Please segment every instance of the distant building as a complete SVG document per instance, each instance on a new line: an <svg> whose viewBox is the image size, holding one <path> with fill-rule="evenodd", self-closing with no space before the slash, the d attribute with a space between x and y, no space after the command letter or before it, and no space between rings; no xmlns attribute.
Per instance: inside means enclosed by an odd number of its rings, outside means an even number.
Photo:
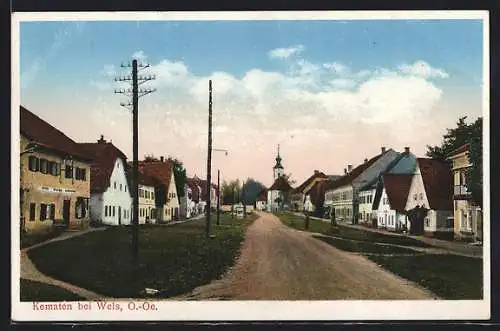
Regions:
<svg viewBox="0 0 500 331"><path fill-rule="evenodd" d="M267 209L267 189L264 189L259 195L256 200L256 209L260 211L263 211Z"/></svg>
<svg viewBox="0 0 500 331"><path fill-rule="evenodd" d="M367 185L372 185L380 175L391 164L398 158L399 154L392 149L388 149L381 147L381 153L369 159L365 159L363 163L354 168L350 164L344 171L344 176L329 184L325 189L325 205L330 211L330 216L333 212L336 220L343 222L357 224L361 217L359 213L359 195L361 190L366 189Z"/></svg>
<svg viewBox="0 0 500 331"><path fill-rule="evenodd" d="M482 212L480 207L474 204L471 193L467 188L466 183L467 183L466 174L468 170L472 165L468 157L470 145L466 144L451 153L448 159L452 161L452 166L454 185L453 195L454 203L454 237L458 239L470 239L483 241L483 231Z"/></svg>
<svg viewBox="0 0 500 331"><path fill-rule="evenodd" d="M273 183L268 190L267 197L267 201L266 206L268 211L275 212L290 208L292 191L293 189L289 183L284 173L284 168L281 162L282 160L279 149L279 144L278 146L278 151L276 159L276 163L273 169Z"/></svg>
<svg viewBox="0 0 500 331"><path fill-rule="evenodd" d="M60 131L21 105L20 110L20 172L20 203L21 225L22 230L26 232L38 232L51 230L54 222L73 229L81 229L87 227L89 223L89 208L91 173L90 169L91 158L77 143ZM30 144L37 144L33 151L24 153Z"/></svg>
<svg viewBox="0 0 500 331"><path fill-rule="evenodd" d="M91 220L96 223L100 223L108 225L126 225L131 224L132 215L131 211L132 201L130 190L126 175L126 156L115 146L111 142L107 142L102 135L96 143L80 143L81 148L85 150L93 159L91 170L91 188L90 211Z"/></svg>

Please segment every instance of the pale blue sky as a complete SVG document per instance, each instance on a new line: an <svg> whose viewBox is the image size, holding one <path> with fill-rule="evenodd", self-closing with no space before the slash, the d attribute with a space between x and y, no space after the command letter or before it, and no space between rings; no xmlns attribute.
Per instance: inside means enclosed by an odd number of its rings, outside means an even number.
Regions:
<svg viewBox="0 0 500 331"><path fill-rule="evenodd" d="M342 160L321 165L323 152L311 153L313 160L303 166L295 162L307 148L298 142L283 148L285 166L288 158L299 182L315 167L333 173L341 172L345 164L359 162L365 157L378 152L378 145L395 141L382 133L394 121L403 120L395 117L399 111L418 119L421 111L437 114L427 136L391 133L402 141L393 148L398 149L410 144L422 155L426 144L436 144L446 127L454 124L454 119L466 113L473 117L481 115L482 67L482 22L478 20L385 20L356 21L154 21L22 22L20 26L21 38L21 103L76 139L92 141L109 126L89 125L84 130L59 115L68 112L82 123L96 121L96 113L124 112L118 105L120 100L106 84L112 82L112 75L104 75L104 69L128 60L135 52L142 51L163 81L159 82L157 95L144 98L144 114L151 114L143 123L153 126L162 121L174 121L165 114L172 113L177 124L185 121L194 127L194 120L184 115L187 108L196 113L195 97L181 98L181 92L212 77L216 90L225 81L229 86L218 106L225 111L220 130L239 120L247 121L243 114L266 124L257 130L244 133L245 144L250 145L267 134L271 135L281 128L289 131L300 130L308 140L318 135L316 122L304 127L307 120L283 122L282 126L267 125L278 119L307 116L307 109L329 127L343 137L350 134L340 132L350 126L367 136L356 135L356 139L373 141L373 146L368 146L357 155L351 152L358 144L353 137L335 140L344 147L329 151L342 156ZM192 172L203 173L202 158L197 159L203 139L199 136L200 146L191 151L181 142L163 146L157 135L164 135L166 141L176 141L180 134L169 133L159 126L156 132L145 131L140 149L144 152L172 154L185 159ZM283 87L273 92L275 96L290 92L303 103L296 109L286 106L290 99L266 98L254 88L271 85L248 83L256 69L265 84L276 75ZM267 181L272 173L259 174L254 168L245 169L245 156L233 155L233 168L227 171L232 177L249 175ZM267 144L256 158L265 161L261 172L271 166L275 146L281 138L268 136L262 144ZM386 103L390 111L377 117L384 123L359 124L365 114L359 109L384 109ZM103 133L112 137L125 153L131 153L128 134L111 131ZM220 134L221 144L237 149L233 136ZM285 51L296 50L286 56L271 56L271 51L281 48ZM346 70L333 73L326 64L337 64ZM393 87L405 86L411 84L404 90L390 94ZM346 109L346 114L340 115L326 109ZM204 122L205 110L201 107L199 114L201 126ZM115 115L108 115L103 121L120 121ZM222 79L213 78L213 73L223 73ZM424 64L424 72L418 70L417 64ZM322 139L332 141L327 131ZM418 108L413 105L428 97ZM363 72L368 72L368 78L360 79ZM391 72L391 81L382 73Z"/></svg>

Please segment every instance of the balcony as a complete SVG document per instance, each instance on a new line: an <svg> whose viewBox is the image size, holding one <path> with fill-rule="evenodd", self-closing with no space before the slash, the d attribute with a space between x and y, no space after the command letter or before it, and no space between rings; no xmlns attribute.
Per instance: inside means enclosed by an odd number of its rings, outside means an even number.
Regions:
<svg viewBox="0 0 500 331"><path fill-rule="evenodd" d="M471 194L467 189L468 188L464 185L455 185L454 188L454 199L457 200L466 199L470 198Z"/></svg>

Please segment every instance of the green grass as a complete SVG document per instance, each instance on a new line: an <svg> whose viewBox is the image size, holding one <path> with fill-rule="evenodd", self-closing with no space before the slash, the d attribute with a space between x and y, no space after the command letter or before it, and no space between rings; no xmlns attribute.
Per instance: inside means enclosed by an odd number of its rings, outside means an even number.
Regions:
<svg viewBox="0 0 500 331"><path fill-rule="evenodd" d="M365 253L388 254L420 254L414 250L396 246L378 245L365 241L354 241L329 237L313 236L313 237L321 240L337 248L345 251L354 252Z"/></svg>
<svg viewBox="0 0 500 331"><path fill-rule="evenodd" d="M482 266L483 260L479 259L454 255L417 255L413 256L368 256L368 258L390 271L402 277L419 284L435 293L443 299L455 299L465 300L482 299L483 283Z"/></svg>
<svg viewBox="0 0 500 331"><path fill-rule="evenodd" d="M21 249L23 249L34 245L48 240L59 236L64 232L64 228L58 227L52 227L49 231L38 233L21 233L20 241Z"/></svg>
<svg viewBox="0 0 500 331"><path fill-rule="evenodd" d="M64 289L55 286L33 281L22 279L20 279L20 300L23 301L80 301L85 299Z"/></svg>
<svg viewBox="0 0 500 331"><path fill-rule="evenodd" d="M416 239L410 237L389 235L349 227L339 224L333 229L330 223L314 219L310 219L309 227L308 231L320 233L327 235L331 235L343 238L371 242L384 243L398 245L420 247L432 247L429 245ZM305 221L304 217L288 213L276 213L276 217L277 215L285 225L301 230L305 230Z"/></svg>
<svg viewBox="0 0 500 331"><path fill-rule="evenodd" d="M141 226L139 236L139 258L140 264L135 278L131 258L131 227L111 227L103 231L95 232L51 244L30 250L28 253L33 262L40 271L53 277L111 297L121 298L128 297L140 297L140 291L146 287L161 290L161 297L169 297L188 292L196 287L207 283L221 276L233 263L243 241L245 227L257 217L249 216L246 220L232 219L230 215L221 215L221 226L215 226L216 216L212 216L212 233L217 237L209 239L205 237L205 220L203 219L170 226L154 225Z"/></svg>

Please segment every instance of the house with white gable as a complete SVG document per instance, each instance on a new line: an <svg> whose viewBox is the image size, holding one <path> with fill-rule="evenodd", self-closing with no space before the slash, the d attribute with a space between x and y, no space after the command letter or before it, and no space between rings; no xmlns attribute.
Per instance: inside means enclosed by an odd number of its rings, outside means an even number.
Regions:
<svg viewBox="0 0 500 331"><path fill-rule="evenodd" d="M411 175L414 173L416 166L416 156L410 152L410 148L405 146L405 151L398 156L387 168L380 176L360 190L359 199L359 205L360 223L374 227L381 227L386 228L388 223L384 221L385 214L379 215L378 209L380 205L386 207L388 206L382 202L387 201L388 197L385 196L386 201L382 196L384 188L383 175L386 174L402 174ZM397 221L391 222L392 226L389 226L388 229L393 229L393 227L397 225ZM406 199L404 203L406 205ZM384 214L386 210L384 209Z"/></svg>
<svg viewBox="0 0 500 331"><path fill-rule="evenodd" d="M423 234L427 236L431 236L448 239L453 239L453 177L450 164L437 160L425 158L417 158L417 166L413 175L406 203L405 209L410 221L410 234Z"/></svg>
<svg viewBox="0 0 500 331"><path fill-rule="evenodd" d="M267 200L267 189L264 189L259 195L256 200L256 210L261 211L262 211L266 210Z"/></svg>
<svg viewBox="0 0 500 331"><path fill-rule="evenodd" d="M382 176L381 181L382 190L373 205L377 222L377 227L389 230L390 231L408 231L411 227L408 217L405 210L409 191L412 180L413 174L395 174L387 173Z"/></svg>
<svg viewBox="0 0 500 331"><path fill-rule="evenodd" d="M174 221L180 219L180 202L177 192L175 178L173 168L173 164L171 160L165 160L163 156L161 156L159 161L155 160L139 161L139 171L145 175L154 179L158 184L155 189L155 217L158 223Z"/></svg>
<svg viewBox="0 0 500 331"><path fill-rule="evenodd" d="M110 225L126 225L131 224L132 215L131 211L132 201L130 190L126 175L126 156L116 147L111 142L107 142L102 135L96 143L80 143L81 148L91 155L93 160L91 167L91 179L90 217L92 222Z"/></svg>

